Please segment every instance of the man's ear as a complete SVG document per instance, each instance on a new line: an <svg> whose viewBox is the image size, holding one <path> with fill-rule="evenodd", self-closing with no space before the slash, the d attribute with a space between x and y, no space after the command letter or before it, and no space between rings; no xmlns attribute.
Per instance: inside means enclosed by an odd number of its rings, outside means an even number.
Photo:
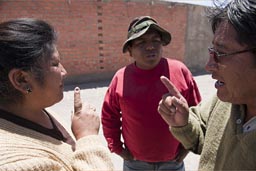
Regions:
<svg viewBox="0 0 256 171"><path fill-rule="evenodd" d="M130 45L128 45L127 50L130 56L131 58L132 56L132 50L131 52L132 49Z"/></svg>
<svg viewBox="0 0 256 171"><path fill-rule="evenodd" d="M29 93L28 92L28 88L30 88L30 82L29 84L30 77L29 73L20 69L13 69L9 72L8 76L11 83L16 89L25 94Z"/></svg>

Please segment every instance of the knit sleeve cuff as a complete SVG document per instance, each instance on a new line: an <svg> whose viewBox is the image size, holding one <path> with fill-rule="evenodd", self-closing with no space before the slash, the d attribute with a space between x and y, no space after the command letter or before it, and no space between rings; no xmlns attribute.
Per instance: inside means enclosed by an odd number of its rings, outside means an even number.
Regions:
<svg viewBox="0 0 256 171"><path fill-rule="evenodd" d="M193 117L189 117L188 124L182 127L169 127L169 128L172 133L176 138L177 139L181 142L186 149L192 149L194 148L196 144L198 144L200 134L199 136L199 132L200 127L198 121Z"/></svg>
<svg viewBox="0 0 256 171"><path fill-rule="evenodd" d="M84 148L86 146L84 145L89 146L93 146L102 145L102 143L100 137L97 135L89 135L91 136L87 136L79 139L76 143L76 149Z"/></svg>
<svg viewBox="0 0 256 171"><path fill-rule="evenodd" d="M101 140L99 135L92 135L81 138L77 141L76 145L76 149L73 156L73 161L72 163L74 170L107 170L113 170L114 166L111 160L111 156L109 151L103 144L102 140Z"/></svg>

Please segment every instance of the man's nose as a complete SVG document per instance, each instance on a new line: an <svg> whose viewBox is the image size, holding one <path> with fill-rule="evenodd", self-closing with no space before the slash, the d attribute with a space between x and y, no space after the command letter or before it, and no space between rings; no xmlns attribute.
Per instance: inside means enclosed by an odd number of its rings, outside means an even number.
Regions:
<svg viewBox="0 0 256 171"><path fill-rule="evenodd" d="M145 46L147 50L151 50L156 48L155 47L152 41L150 41L146 43Z"/></svg>
<svg viewBox="0 0 256 171"><path fill-rule="evenodd" d="M205 66L205 70L209 72L211 72L217 69L218 69L218 63L216 63L212 55L209 55L208 61L207 62Z"/></svg>

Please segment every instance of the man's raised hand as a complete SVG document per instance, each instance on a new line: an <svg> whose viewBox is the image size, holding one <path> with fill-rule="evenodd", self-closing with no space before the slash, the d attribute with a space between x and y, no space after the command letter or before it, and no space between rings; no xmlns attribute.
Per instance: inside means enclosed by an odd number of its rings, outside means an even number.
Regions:
<svg viewBox="0 0 256 171"><path fill-rule="evenodd" d="M170 126L175 127L179 127L184 126L188 123L188 119L189 109L187 101L185 99L177 89L170 81L169 79L164 76L161 76L160 78L162 82L168 90L170 92L164 95L163 94L162 100L159 102L158 111L162 117L167 123Z"/></svg>

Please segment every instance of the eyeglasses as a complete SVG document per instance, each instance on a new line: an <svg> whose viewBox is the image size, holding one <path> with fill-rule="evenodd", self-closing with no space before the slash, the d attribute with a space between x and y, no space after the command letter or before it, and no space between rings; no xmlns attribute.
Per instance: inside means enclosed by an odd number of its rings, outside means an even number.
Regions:
<svg viewBox="0 0 256 171"><path fill-rule="evenodd" d="M212 55L215 62L217 63L219 62L221 57L225 57L227 56L234 55L247 52L251 51L256 50L256 47L243 50L235 52L229 53L221 53L217 51L213 48L212 47L208 47L209 56L210 55Z"/></svg>

